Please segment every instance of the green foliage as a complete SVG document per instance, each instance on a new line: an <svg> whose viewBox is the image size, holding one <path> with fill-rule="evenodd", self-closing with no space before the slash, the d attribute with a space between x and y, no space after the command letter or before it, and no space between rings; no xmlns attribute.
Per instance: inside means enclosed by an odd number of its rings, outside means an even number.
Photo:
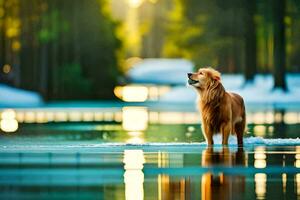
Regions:
<svg viewBox="0 0 300 200"><path fill-rule="evenodd" d="M64 90L64 98L73 99L83 99L90 94L92 84L91 81L84 77L82 73L81 67L79 63L69 63L71 64L66 64L60 67L58 72L58 76L59 84Z"/></svg>
<svg viewBox="0 0 300 200"><path fill-rule="evenodd" d="M66 31L68 28L68 21L67 21L64 19L61 20L61 18L59 10L55 9L53 10L51 10L50 13L45 13L41 15L41 23L43 24L41 28L38 32L38 37L40 41L40 42L45 43L53 41L58 40L61 33Z"/></svg>
<svg viewBox="0 0 300 200"><path fill-rule="evenodd" d="M112 92L114 87L116 83L116 78L119 72L117 67L118 63L116 53L117 50L120 46L120 41L116 38L115 33L116 24L112 21L107 18L106 14L101 12L100 13L98 9L94 9L98 2L88 1L82 4L82 10L81 14L86 18L78 18L78 24L80 28L80 36L86 39L78 41L80 46L81 52L81 61L85 71L86 75L92 80L93 84L93 89L94 93L92 94L95 99L101 97L103 98L112 97ZM98 19L96 20L90 20L92 19Z"/></svg>
<svg viewBox="0 0 300 200"><path fill-rule="evenodd" d="M121 41L118 40L115 33L116 24L111 18L107 9L106 1L102 0L90 0L86 1L78 0L69 1L51 0L43 0L39 1L29 0L24 0L22 3L22 10L28 9L29 2L33 1L31 12L24 12L24 16L22 17L24 34L22 36L21 67L24 77L22 79L22 86L27 89L38 90L48 99L70 99L74 98L87 99L114 98L113 89L116 83L117 76L119 76L117 52L120 47ZM38 75L43 78L37 78ZM32 71L36 73L29 73Z"/></svg>
<svg viewBox="0 0 300 200"><path fill-rule="evenodd" d="M220 66L229 66L228 69L236 68L241 65L240 61L232 59L231 58L236 56L236 52L241 52L243 45L242 41L244 28L242 19L243 15L243 8L238 1L233 0L224 2L216 0L211 1L183 0L175 0L174 8L169 15L170 22L168 26L168 35L164 51L164 55L168 57L184 57L193 60L198 67L207 65Z"/></svg>
<svg viewBox="0 0 300 200"><path fill-rule="evenodd" d="M257 65L258 69L253 72L273 72L274 58L273 52L274 44L274 35L273 26L275 22L273 17L277 15L273 9L274 1L270 0L259 1L235 0L221 1L223 0L173 0L173 5L171 10L168 14L167 34L163 52L163 56L170 57L182 57L193 60L197 67L208 65L216 66L225 72L245 72L249 64L247 58L250 54L247 51L247 43L248 33L255 28L255 38L251 38L256 45L256 49ZM300 1L294 0L282 0L287 2L287 6L285 19L286 33L287 69L290 71L299 71L300 67L299 50L299 42L300 34L299 30L300 14ZM254 23L254 27L250 27L249 19L253 18Z"/></svg>

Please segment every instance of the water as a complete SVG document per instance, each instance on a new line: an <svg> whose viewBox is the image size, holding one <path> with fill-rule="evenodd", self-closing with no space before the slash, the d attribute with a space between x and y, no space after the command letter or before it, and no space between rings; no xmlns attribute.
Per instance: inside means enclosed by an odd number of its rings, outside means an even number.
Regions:
<svg viewBox="0 0 300 200"><path fill-rule="evenodd" d="M215 144L213 148L207 148L198 123L197 113L193 111L188 112L155 111L147 109L140 107L132 109L108 109L99 118L102 111L80 110L73 111L72 122L67 118L72 114L64 115L65 109L53 111L60 114L53 114L54 118L52 122L41 121L37 116L45 116L49 110L28 111L21 110L17 111L18 129L16 133L6 133L2 131L0 137L0 199L178 199L300 199L300 134L299 111L274 112L262 110L254 111L249 114L250 121L245 139L244 149L236 147L236 137L231 137L228 148L221 145L221 135L214 136ZM23 123L19 116L23 113ZM42 123L37 123L38 118Z"/></svg>
<svg viewBox="0 0 300 200"><path fill-rule="evenodd" d="M95 149L91 148L82 149L70 148L66 151L49 152L48 150L40 152L35 151L23 153L19 152L1 153L0 183L1 199L84 199L88 198L95 199L125 199L126 195L128 199L159 199L219 199L222 195L222 199L275 199L299 199L300 171L294 164L300 161L295 158L300 156L300 150L299 146L270 147L258 146L254 148L248 147L244 149L230 148L224 148L220 147L213 150L198 146L186 147L181 150L180 146L162 147L158 146L145 148L133 145L129 147L123 146L111 147L112 152L106 151L107 147L103 149L99 147Z"/></svg>

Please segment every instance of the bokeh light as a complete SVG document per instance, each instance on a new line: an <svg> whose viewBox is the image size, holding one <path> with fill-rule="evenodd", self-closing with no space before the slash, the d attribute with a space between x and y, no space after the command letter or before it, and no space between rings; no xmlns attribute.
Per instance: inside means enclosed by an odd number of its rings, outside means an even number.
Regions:
<svg viewBox="0 0 300 200"><path fill-rule="evenodd" d="M17 131L18 127L18 121L14 118L16 118L16 114L14 110L10 109L6 109L8 110L4 110L1 114L0 129L5 132L13 132Z"/></svg>

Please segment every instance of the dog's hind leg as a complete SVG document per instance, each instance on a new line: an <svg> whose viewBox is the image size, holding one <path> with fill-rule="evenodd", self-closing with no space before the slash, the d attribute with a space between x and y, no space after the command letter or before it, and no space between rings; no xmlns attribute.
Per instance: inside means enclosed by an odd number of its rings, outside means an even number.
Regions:
<svg viewBox="0 0 300 200"><path fill-rule="evenodd" d="M245 131L246 121L245 116L244 114L242 121L235 124L234 128L234 132L236 133L238 145L239 147L243 147L243 135Z"/></svg>

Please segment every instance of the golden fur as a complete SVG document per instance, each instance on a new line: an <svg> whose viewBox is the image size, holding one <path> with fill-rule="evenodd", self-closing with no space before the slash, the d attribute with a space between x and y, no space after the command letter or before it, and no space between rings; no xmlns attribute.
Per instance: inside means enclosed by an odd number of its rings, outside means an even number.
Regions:
<svg viewBox="0 0 300 200"><path fill-rule="evenodd" d="M244 102L241 96L237 94L233 93L226 92L221 82L221 74L217 71L211 68L201 68L195 73L189 73L188 76L190 85L194 86L200 96L199 102L198 102L202 120L202 130L209 146L213 144L213 134L216 133L221 132L222 136L222 144L227 146L228 142L228 138L230 133L236 133L239 147L243 145L243 134L245 129L246 121L245 109Z"/></svg>

